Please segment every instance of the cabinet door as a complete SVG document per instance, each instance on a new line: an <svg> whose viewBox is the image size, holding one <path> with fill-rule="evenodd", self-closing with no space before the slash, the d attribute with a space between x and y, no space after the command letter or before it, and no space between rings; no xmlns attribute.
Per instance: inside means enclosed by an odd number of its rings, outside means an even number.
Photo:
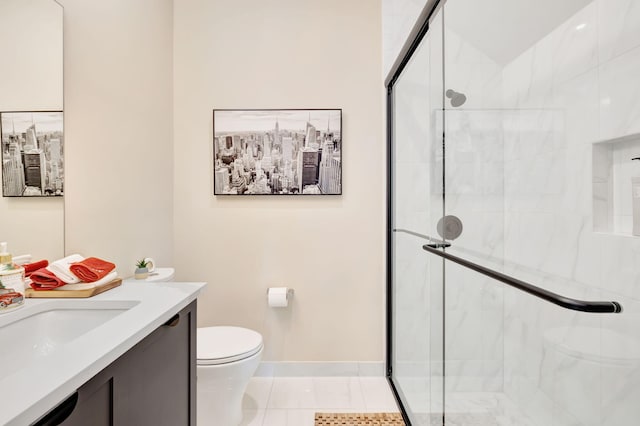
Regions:
<svg viewBox="0 0 640 426"><path fill-rule="evenodd" d="M195 425L195 366L196 362L195 337L195 303L180 312L165 324L157 329L119 360L116 374L114 378L114 425L139 425L170 426Z"/></svg>
<svg viewBox="0 0 640 426"><path fill-rule="evenodd" d="M75 394L71 396L54 408L42 418L33 424L33 426L84 426L88 425L95 426L113 426L113 420L112 410L113 382L110 369L108 368L101 372L88 382L83 385Z"/></svg>
<svg viewBox="0 0 640 426"><path fill-rule="evenodd" d="M79 389L77 393L77 402L73 405L73 397L63 402L34 424L34 426L148 426L194 426L196 422L196 301L188 306L103 370Z"/></svg>
<svg viewBox="0 0 640 426"><path fill-rule="evenodd" d="M66 426L84 426L88 425L95 426L112 426L112 380L109 376L108 380L101 380L103 377L96 377L78 390L78 401L76 407L73 412L61 425Z"/></svg>

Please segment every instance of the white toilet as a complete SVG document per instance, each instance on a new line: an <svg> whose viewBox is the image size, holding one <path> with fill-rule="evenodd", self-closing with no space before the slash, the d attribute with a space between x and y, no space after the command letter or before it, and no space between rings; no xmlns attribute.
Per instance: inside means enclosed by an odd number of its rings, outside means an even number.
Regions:
<svg viewBox="0 0 640 426"><path fill-rule="evenodd" d="M625 386L629 383L636 383L640 378L640 340L636 334L624 330L635 330L630 322L630 327L615 329L600 327L576 326L564 326L547 329L543 335L544 352L540 369L542 373L540 387L544 393L549 396L554 406L554 421L557 417L560 424L593 424L593 419L602 415L606 420L601 424L614 425L636 425L640 416L640 405L623 403L619 401L640 401L640 390L635 386ZM595 386L600 383L606 392L583 391L583 386ZM611 320L610 324L619 325Z"/></svg>
<svg viewBox="0 0 640 426"><path fill-rule="evenodd" d="M242 419L242 400L249 381L255 372L260 362L263 350L263 342L262 337L259 333L245 328L225 326L197 328L197 425L202 426L212 425L221 426L238 426Z"/></svg>
<svg viewBox="0 0 640 426"><path fill-rule="evenodd" d="M255 331L240 327L222 326L197 328L197 425L202 426L212 425L219 426L238 426L242 419L242 400L249 381L255 372L260 362L263 350L263 340L261 335ZM149 276L145 281L160 282L171 281L175 275L175 270L171 268L156 268L155 273Z"/></svg>

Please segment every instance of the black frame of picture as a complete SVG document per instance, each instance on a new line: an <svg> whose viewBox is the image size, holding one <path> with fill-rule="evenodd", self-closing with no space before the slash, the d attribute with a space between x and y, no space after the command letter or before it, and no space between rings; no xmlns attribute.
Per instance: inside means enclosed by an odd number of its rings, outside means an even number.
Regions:
<svg viewBox="0 0 640 426"><path fill-rule="evenodd" d="M213 194L217 196L228 195L342 195L342 108L290 108L286 109L213 109L212 118ZM326 156L326 149L332 149L331 156Z"/></svg>

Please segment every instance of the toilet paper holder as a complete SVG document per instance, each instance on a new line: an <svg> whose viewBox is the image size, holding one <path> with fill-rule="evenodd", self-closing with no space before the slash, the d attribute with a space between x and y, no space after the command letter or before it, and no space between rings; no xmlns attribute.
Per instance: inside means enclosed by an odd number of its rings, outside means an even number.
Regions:
<svg viewBox="0 0 640 426"><path fill-rule="evenodd" d="M290 288L288 288L287 291L287 299L291 299L293 297L294 293L294 289ZM268 296L269 290L271 289L267 288L266 293Z"/></svg>
<svg viewBox="0 0 640 426"><path fill-rule="evenodd" d="M287 287L272 287L267 290L267 302L269 307L274 308L287 308L292 300L294 290Z"/></svg>

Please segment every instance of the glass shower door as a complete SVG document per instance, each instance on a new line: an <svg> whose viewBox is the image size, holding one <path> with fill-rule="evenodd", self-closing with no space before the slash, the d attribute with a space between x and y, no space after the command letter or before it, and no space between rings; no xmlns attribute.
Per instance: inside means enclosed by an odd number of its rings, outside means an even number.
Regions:
<svg viewBox="0 0 640 426"><path fill-rule="evenodd" d="M473 0L448 0L443 4L444 160L445 214L460 218L464 232L445 249L446 253L579 302L562 307L447 259L444 264L444 424L466 424L530 426L633 426L640 420L640 320L638 304L638 237L632 234L632 179L640 171L630 159L640 155L640 121L637 98L631 99L629 92L640 93L640 43L640 14L640 9L619 3L593 0L484 2ZM602 312L583 312L582 301L601 301ZM618 302L625 308L620 314L612 301Z"/></svg>
<svg viewBox="0 0 640 426"><path fill-rule="evenodd" d="M438 238L436 223L443 213L442 92L442 31L441 18L438 14L432 19L429 32L422 40L396 81L390 100L390 123L392 131L389 160L390 164L389 258L390 336L388 360L392 382L405 408L412 425L431 425L432 415L442 417L443 385L443 325L443 263L441 258L425 256L422 245Z"/></svg>
<svg viewBox="0 0 640 426"><path fill-rule="evenodd" d="M502 134L503 111L501 107L501 68L480 44L495 20L505 18L494 10L493 20L479 21L480 2L468 0L450 0L443 4L444 111L445 191L445 214L455 216L462 225L462 232L445 251L464 259L502 271L504 255L504 192L504 140ZM444 424L495 425L503 403L501 399L504 377L504 285L475 271L447 260L445 264L444 331L444 391L445 409Z"/></svg>
<svg viewBox="0 0 640 426"><path fill-rule="evenodd" d="M640 125L640 79L640 8L627 3L598 0L479 2L472 0L442 0L408 58L389 84L390 137L389 168L389 375L411 425L554 426L635 426L640 418L640 271L640 237L634 233L634 185L640 172ZM448 235L446 245L439 240L447 227L437 227L441 218L455 216L449 223L462 226L460 236Z"/></svg>

